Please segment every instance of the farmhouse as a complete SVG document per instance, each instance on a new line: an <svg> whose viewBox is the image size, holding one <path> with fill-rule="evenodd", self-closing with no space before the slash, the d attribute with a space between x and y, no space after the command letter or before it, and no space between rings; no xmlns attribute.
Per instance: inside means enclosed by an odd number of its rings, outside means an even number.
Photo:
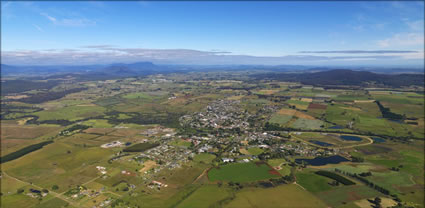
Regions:
<svg viewBox="0 0 425 208"><path fill-rule="evenodd" d="M101 145L102 148L106 148L119 147L123 145L124 144L119 141L114 141L114 142Z"/></svg>
<svg viewBox="0 0 425 208"><path fill-rule="evenodd" d="M226 163L228 162L232 162L235 160L231 158L222 158L222 161Z"/></svg>

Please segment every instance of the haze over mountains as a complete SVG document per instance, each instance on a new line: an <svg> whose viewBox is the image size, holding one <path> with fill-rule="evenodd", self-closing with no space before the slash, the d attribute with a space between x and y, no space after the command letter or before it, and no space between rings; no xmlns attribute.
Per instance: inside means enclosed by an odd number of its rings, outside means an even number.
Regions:
<svg viewBox="0 0 425 208"><path fill-rule="evenodd" d="M421 67L389 67L355 66L315 66L293 65L219 65L167 65L163 64L159 65L151 62L138 62L127 64L123 63L90 65L61 65L39 66L35 65L27 66L19 66L15 65L1 64L1 76L12 76L19 75L32 76L47 75L69 73L100 73L121 76L130 76L145 75L159 73L181 72L194 71L224 71L228 70L235 71L243 71L254 70L272 72L293 72L297 73L302 72L311 72L324 71L336 69L347 69L357 71L366 71L378 73L389 73L393 74L412 73L416 73L423 74L425 70Z"/></svg>

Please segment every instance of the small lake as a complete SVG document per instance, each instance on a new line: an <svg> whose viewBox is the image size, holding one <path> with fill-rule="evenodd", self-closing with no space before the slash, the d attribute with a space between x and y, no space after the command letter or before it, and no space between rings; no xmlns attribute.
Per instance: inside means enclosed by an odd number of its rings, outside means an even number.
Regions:
<svg viewBox="0 0 425 208"><path fill-rule="evenodd" d="M337 125L335 126L329 127L329 129L343 129L344 127Z"/></svg>
<svg viewBox="0 0 425 208"><path fill-rule="evenodd" d="M333 144L328 143L315 140L309 140L310 143L311 141L311 143L319 145L324 147L333 146Z"/></svg>
<svg viewBox="0 0 425 208"><path fill-rule="evenodd" d="M375 144L376 143L383 143L387 140L377 137L371 137Z"/></svg>
<svg viewBox="0 0 425 208"><path fill-rule="evenodd" d="M361 141L362 139L360 137L354 136L343 135L339 137L343 140L350 141Z"/></svg>
<svg viewBox="0 0 425 208"><path fill-rule="evenodd" d="M299 163L303 163L301 162L304 161L308 164L314 166L320 166L330 164L336 164L349 161L349 160L341 156L337 155L333 156L325 157L317 157L313 159L295 159L295 162Z"/></svg>

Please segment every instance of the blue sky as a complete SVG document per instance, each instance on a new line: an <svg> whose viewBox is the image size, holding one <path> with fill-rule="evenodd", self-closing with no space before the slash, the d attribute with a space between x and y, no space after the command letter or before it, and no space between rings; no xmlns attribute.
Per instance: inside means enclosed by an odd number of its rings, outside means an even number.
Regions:
<svg viewBox="0 0 425 208"><path fill-rule="evenodd" d="M87 2L15 2L1 1L1 38L2 62L12 64L80 64L123 62L150 61L157 63L188 64L292 64L317 65L423 65L424 37L424 2L334 2L210 2L155 2L151 1L131 2L103 2L99 1Z"/></svg>

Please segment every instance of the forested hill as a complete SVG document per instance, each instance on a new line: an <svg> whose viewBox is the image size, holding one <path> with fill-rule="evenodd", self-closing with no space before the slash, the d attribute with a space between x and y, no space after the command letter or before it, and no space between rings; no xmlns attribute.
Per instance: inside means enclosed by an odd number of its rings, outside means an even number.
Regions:
<svg viewBox="0 0 425 208"><path fill-rule="evenodd" d="M282 81L288 81L301 82L302 84L313 85L347 85L364 86L370 84L375 84L389 86L394 87L409 86L413 85L422 86L424 85L424 74L391 74L393 75L380 74L364 71L340 70L330 70L326 71L311 73L266 73L251 75L257 79L270 79Z"/></svg>

